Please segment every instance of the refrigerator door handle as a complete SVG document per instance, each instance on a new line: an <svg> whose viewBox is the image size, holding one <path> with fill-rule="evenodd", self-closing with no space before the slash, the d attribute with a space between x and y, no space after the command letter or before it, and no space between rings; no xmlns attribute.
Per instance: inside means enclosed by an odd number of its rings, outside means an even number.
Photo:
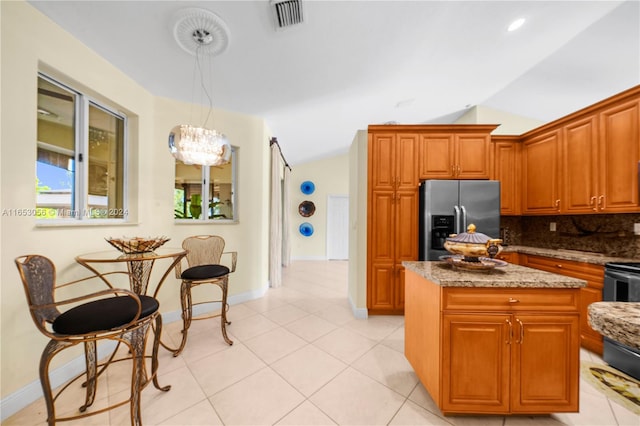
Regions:
<svg viewBox="0 0 640 426"><path fill-rule="evenodd" d="M467 230L467 212L465 207L464 206L460 206L460 208L462 212L462 225L461 232L466 232Z"/></svg>
<svg viewBox="0 0 640 426"><path fill-rule="evenodd" d="M458 205L454 205L454 233L456 234L460 233L460 221L461 215L460 208Z"/></svg>

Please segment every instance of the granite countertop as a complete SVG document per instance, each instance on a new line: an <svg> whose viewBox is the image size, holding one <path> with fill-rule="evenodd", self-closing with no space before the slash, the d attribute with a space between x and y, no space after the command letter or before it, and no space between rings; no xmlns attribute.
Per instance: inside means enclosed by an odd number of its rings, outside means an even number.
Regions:
<svg viewBox="0 0 640 426"><path fill-rule="evenodd" d="M402 263L405 268L443 287L513 287L528 288L578 288L586 286L586 281L517 265L509 264L486 271L468 271L456 268L442 261L403 261Z"/></svg>
<svg viewBox="0 0 640 426"><path fill-rule="evenodd" d="M588 320L592 328L607 337L631 347L640 350L640 302L596 302L588 305Z"/></svg>
<svg viewBox="0 0 640 426"><path fill-rule="evenodd" d="M503 247L503 252L515 252L519 253L543 256L554 258L574 261L600 265L610 262L639 262L640 260L630 258L612 257L597 253L574 250L562 249L553 249L533 247L529 246L510 245Z"/></svg>

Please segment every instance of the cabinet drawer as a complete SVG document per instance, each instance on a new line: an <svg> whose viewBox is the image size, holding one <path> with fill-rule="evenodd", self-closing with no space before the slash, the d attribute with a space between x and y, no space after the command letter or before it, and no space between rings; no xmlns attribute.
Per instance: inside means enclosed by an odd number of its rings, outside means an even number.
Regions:
<svg viewBox="0 0 640 426"><path fill-rule="evenodd" d="M603 285L604 275L604 266L586 263L546 257L534 255L521 255L521 262L524 266L581 279L588 281L588 287L601 289Z"/></svg>
<svg viewBox="0 0 640 426"><path fill-rule="evenodd" d="M515 264L519 264L519 253L515 252L503 252L495 257L497 258L497 259L505 261L509 263Z"/></svg>
<svg viewBox="0 0 640 426"><path fill-rule="evenodd" d="M554 289L542 288L538 289L490 288L467 288L443 288L442 297L442 309L450 311L477 311L481 312L496 311L527 311L532 310L550 312L578 312L580 294L579 289L572 289L562 288Z"/></svg>

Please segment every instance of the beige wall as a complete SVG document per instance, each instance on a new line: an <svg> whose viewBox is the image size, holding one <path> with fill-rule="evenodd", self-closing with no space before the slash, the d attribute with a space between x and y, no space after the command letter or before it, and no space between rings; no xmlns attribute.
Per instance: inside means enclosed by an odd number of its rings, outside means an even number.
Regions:
<svg viewBox="0 0 640 426"><path fill-rule="evenodd" d="M37 71L49 70L81 89L103 96L119 106L130 118L130 179L129 206L133 223L117 226L37 226L34 217L2 215L0 228L1 342L1 396L3 400L38 380L38 361L47 340L36 330L28 313L26 302L13 259L23 254L38 253L50 257L56 264L62 280L87 274L73 259L77 254L110 249L104 238L110 236L145 236L166 235L172 239L166 246L177 247L186 235L210 233L222 235L227 240L227 250L238 250L238 270L231 280L230 295L238 300L262 294L268 281L268 215L263 214L268 208L268 130L261 119L219 110L214 112L214 126L225 133L238 149L238 224L175 224L173 218L173 193L174 161L167 149L167 135L171 127L188 118L189 106L183 103L153 96L136 83L61 29L25 2L1 1L0 5L1 25L1 153L0 158L1 210L35 207L36 109ZM179 305L177 280L171 275L160 293L161 311L175 316ZM67 361L80 352L60 359Z"/></svg>
<svg viewBox="0 0 640 426"><path fill-rule="evenodd" d="M471 108L465 114L455 121L455 124L498 124L500 125L491 133L495 135L519 135L545 124L545 122L516 115L484 106L480 105Z"/></svg>
<svg viewBox="0 0 640 426"><path fill-rule="evenodd" d="M291 217L291 256L293 260L300 259L325 260L327 255L326 250L327 202L329 195L349 195L349 155L345 154L310 162L299 164L292 168L289 191L291 207L290 213ZM316 207L315 213L311 216L305 218L298 213L299 204L306 200L312 201ZM312 224L315 232L309 237L302 236L299 231L299 227L304 221ZM312 194L306 195L301 192L300 185L308 179L315 184L315 190Z"/></svg>
<svg viewBox="0 0 640 426"><path fill-rule="evenodd" d="M360 318L365 318L367 314L366 276L367 272L367 199L368 195L367 188L367 178L368 165L367 161L368 145L368 135L366 130L359 130L354 137L349 153L350 172L349 177L350 200L349 225L349 270L348 293L350 303L355 315Z"/></svg>

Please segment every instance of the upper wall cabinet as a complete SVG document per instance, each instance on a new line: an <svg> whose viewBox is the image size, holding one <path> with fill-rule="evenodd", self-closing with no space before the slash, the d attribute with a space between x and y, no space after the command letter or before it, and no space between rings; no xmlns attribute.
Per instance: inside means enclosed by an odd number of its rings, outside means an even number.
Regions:
<svg viewBox="0 0 640 426"><path fill-rule="evenodd" d="M638 186L640 157L640 101L637 96L634 100L607 108L599 114L599 152L597 160L598 190L593 196L598 196L596 206L599 212L637 212L639 208L639 190Z"/></svg>
<svg viewBox="0 0 640 426"><path fill-rule="evenodd" d="M570 214L636 212L640 211L638 188L640 153L640 86L632 89L523 135L522 170L523 199L522 214Z"/></svg>
<svg viewBox="0 0 640 426"><path fill-rule="evenodd" d="M563 204L563 211L570 213L580 213L598 211L598 181L599 177L597 171L598 166L597 161L599 154L599 149L597 129L597 118L596 114L577 120L566 125L562 128L561 159L563 175L563 189L561 197Z"/></svg>
<svg viewBox="0 0 640 426"><path fill-rule="evenodd" d="M522 145L519 141L519 136L492 136L494 164L491 179L500 181L501 215L519 215L521 211L521 151Z"/></svg>
<svg viewBox="0 0 640 426"><path fill-rule="evenodd" d="M614 106L563 126L562 157L564 190L562 196L564 213L615 212L630 212L638 210L638 164L640 156L639 102L635 100Z"/></svg>
<svg viewBox="0 0 640 426"><path fill-rule="evenodd" d="M491 138L490 133L498 126L492 125L466 125L444 126L433 125L435 126L425 126L425 130L420 133L418 170L420 179L489 179L491 172Z"/></svg>
<svg viewBox="0 0 640 426"><path fill-rule="evenodd" d="M558 161L560 130L552 130L524 140L522 150L523 198L522 202L524 214L556 214L560 212L561 202L559 195L559 174Z"/></svg>

